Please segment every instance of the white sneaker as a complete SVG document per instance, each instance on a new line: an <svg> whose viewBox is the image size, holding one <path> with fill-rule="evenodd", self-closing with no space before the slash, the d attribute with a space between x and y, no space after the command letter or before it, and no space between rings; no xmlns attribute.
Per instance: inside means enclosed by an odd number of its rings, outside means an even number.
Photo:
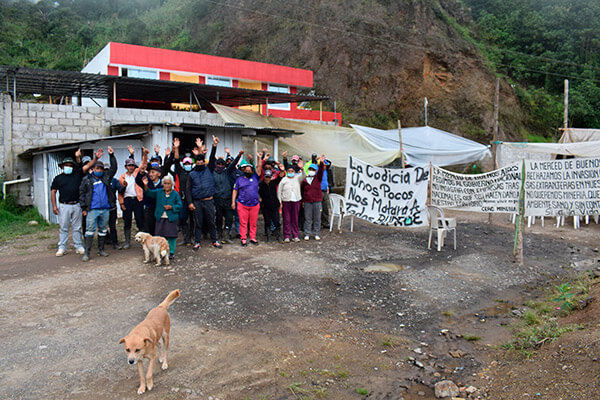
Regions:
<svg viewBox="0 0 600 400"><path fill-rule="evenodd" d="M309 236L307 234L304 238L305 241L308 241L309 240Z"/></svg>
<svg viewBox="0 0 600 400"><path fill-rule="evenodd" d="M289 238L285 238L284 241L284 243L290 243L290 239Z"/></svg>
<svg viewBox="0 0 600 400"><path fill-rule="evenodd" d="M82 247L76 249L76 254L82 255L85 254L85 249Z"/></svg>
<svg viewBox="0 0 600 400"><path fill-rule="evenodd" d="M317 241L321 240L320 236L317 235L313 238Z"/></svg>
<svg viewBox="0 0 600 400"><path fill-rule="evenodd" d="M297 237L296 237L292 239L294 240L292 241L296 242L300 242L300 239Z"/></svg>
<svg viewBox="0 0 600 400"><path fill-rule="evenodd" d="M65 250L61 249L59 249L56 253L56 257L60 257L63 256L66 252Z"/></svg>

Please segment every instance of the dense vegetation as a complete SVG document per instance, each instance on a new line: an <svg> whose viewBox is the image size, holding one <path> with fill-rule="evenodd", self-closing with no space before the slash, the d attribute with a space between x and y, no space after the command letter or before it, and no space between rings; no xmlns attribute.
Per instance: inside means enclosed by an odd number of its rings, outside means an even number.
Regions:
<svg viewBox="0 0 600 400"><path fill-rule="evenodd" d="M562 120L564 79L570 79L570 126L600 128L600 18L600 2L591 0L463 0L471 9L471 13L476 22L474 29L485 46L485 53L499 72L519 83L523 89L518 92L524 105L529 106L532 114L532 121L545 126L558 126Z"/></svg>
<svg viewBox="0 0 600 400"><path fill-rule="evenodd" d="M470 10L465 10L459 0L411 0L409 7L420 7L441 10L456 10L448 20L448 29L457 30L480 49L493 69L511 83L527 116L523 122L525 131L547 134L562 125L562 96L564 78L570 78L570 126L600 128L600 2L593 0L461 0ZM78 70L109 41L122 42L275 62L279 61L272 52L277 50L263 44L252 46L242 41L225 54L219 54L219 42L225 40L224 15L228 15L229 21L236 12L236 5L209 0L98 0L26 1L0 0L0 64L29 66L69 70ZM310 24L295 24L290 17L281 20L282 36L301 37L311 30ZM364 7L387 11L392 21L392 15L404 15L400 5L394 2L370 0ZM391 103L387 110L381 104L362 115L399 114L401 110ZM303 6L295 2L276 2L282 14L287 16L285 8L299 10ZM343 25L358 29L361 25L376 27L363 13L364 24L359 21ZM387 40L388 31L369 31L369 35ZM351 88L355 94L365 89L365 82L356 82L356 87ZM352 101L340 95L338 106ZM470 118L471 127L478 125L478 118ZM334 13L336 21L345 21L345 17ZM272 37L273 42L286 43L281 38ZM354 63L349 68L364 68ZM364 110L372 106L359 104ZM333 59L336 55L334 50L329 56Z"/></svg>

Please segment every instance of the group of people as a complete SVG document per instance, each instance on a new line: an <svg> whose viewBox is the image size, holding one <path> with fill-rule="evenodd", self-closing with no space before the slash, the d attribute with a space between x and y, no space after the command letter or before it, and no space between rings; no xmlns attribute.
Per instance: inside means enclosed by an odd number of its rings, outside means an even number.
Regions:
<svg viewBox="0 0 600 400"><path fill-rule="evenodd" d="M233 237L239 238L242 246L257 245L257 225L259 212L263 214L266 242L275 238L281 242L300 241L300 228L304 233L304 240L320 240L320 228L328 224L328 195L333 185L331 163L323 155L319 158L315 153L307 163L299 156L295 155L288 161L286 151L282 155L282 163L278 162L264 149L253 157L241 150L234 158L226 146L224 156L217 157L218 138L213 136L210 152L201 139L197 138L191 153L181 154L179 138L173 140L172 147L165 150L164 158L159 154L160 148L156 145L152 156L147 148L142 148L142 159L139 164L134 157L135 149L128 145L129 157L124 161L126 172L116 179L117 161L112 148L108 146L109 166L99 160L105 152L99 148L92 158L77 151L74 157L67 157L59 164L63 172L54 178L51 188L52 209L59 219L59 241L56 256L65 255L70 228L76 252L83 255L82 261L89 261L94 237L97 231L99 256L109 256L104 247L109 241L115 249L130 248L132 224L134 217L138 230L167 238L170 250L170 258L174 258L178 234L181 230L184 245L193 245L194 250L200 249L203 236L209 235L212 247L221 249L223 243L233 243ZM122 211L124 226L124 245L119 245L116 228L117 213L117 202ZM86 228L82 237L82 225Z"/></svg>

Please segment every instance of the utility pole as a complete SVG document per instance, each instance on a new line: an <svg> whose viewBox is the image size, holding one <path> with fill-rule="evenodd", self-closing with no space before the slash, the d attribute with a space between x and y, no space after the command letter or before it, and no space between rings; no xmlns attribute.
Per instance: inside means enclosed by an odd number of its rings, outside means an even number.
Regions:
<svg viewBox="0 0 600 400"><path fill-rule="evenodd" d="M494 110L494 123L493 130L492 151L493 165L493 169L498 169L497 160L497 153L499 125L499 98L500 84L500 80L497 76L495 87ZM488 223L491 224L492 222L492 213L488 213Z"/></svg>
<svg viewBox="0 0 600 400"><path fill-rule="evenodd" d="M564 115L563 128L566 130L568 127L568 119L569 99L569 80L565 78L564 83Z"/></svg>

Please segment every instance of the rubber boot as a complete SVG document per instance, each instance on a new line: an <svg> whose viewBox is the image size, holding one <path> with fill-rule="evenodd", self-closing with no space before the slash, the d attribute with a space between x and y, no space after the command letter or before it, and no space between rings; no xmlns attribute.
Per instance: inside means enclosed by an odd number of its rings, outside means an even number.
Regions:
<svg viewBox="0 0 600 400"><path fill-rule="evenodd" d="M117 231L115 230L110 230L110 239L113 249L120 250L122 249L122 245L121 247L118 242L118 238Z"/></svg>
<svg viewBox="0 0 600 400"><path fill-rule="evenodd" d="M104 248L105 240L105 236L98 236L98 255L100 256L107 257L109 254L105 252Z"/></svg>
<svg viewBox="0 0 600 400"><path fill-rule="evenodd" d="M266 240L266 242L270 242L271 240L271 232L270 228L265 228Z"/></svg>
<svg viewBox="0 0 600 400"><path fill-rule="evenodd" d="M124 236L125 242L122 248L124 249L128 249L130 248L131 230L124 230Z"/></svg>
<svg viewBox="0 0 600 400"><path fill-rule="evenodd" d="M273 231L273 235L277 238L276 239L279 243L283 243L283 239L281 233L281 228L277 228Z"/></svg>
<svg viewBox="0 0 600 400"><path fill-rule="evenodd" d="M85 262L89 261L90 257L90 254L93 241L93 237L84 236L84 249L85 251L81 261Z"/></svg>

